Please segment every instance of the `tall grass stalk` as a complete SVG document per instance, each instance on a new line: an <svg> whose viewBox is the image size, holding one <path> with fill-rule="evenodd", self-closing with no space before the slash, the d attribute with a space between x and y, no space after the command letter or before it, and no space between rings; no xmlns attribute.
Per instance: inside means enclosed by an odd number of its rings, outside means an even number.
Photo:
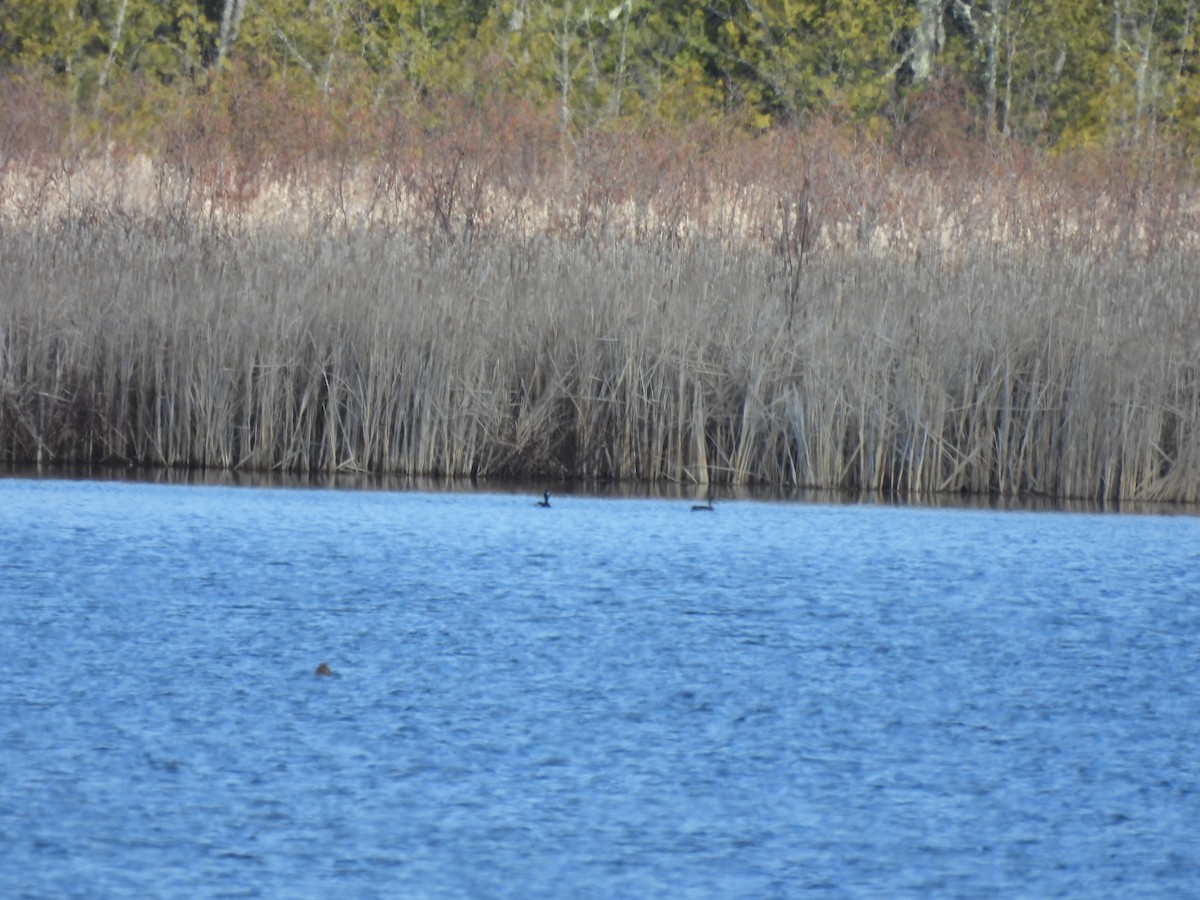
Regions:
<svg viewBox="0 0 1200 900"><path fill-rule="evenodd" d="M863 250L810 253L790 295L780 286L781 261L772 249L700 237L672 242L512 235L472 241L371 229L316 236L266 226L232 234L109 217L6 230L0 248L0 460L258 469L748 483L922 492L1027 493L1108 500L1200 501L1200 262L1189 252L1161 252L1148 258L984 244L910 254Z"/></svg>

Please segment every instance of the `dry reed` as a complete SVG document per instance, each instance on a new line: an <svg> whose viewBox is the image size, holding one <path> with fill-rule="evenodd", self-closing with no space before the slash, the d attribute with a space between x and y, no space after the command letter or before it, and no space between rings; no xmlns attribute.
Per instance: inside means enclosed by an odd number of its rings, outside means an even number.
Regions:
<svg viewBox="0 0 1200 900"><path fill-rule="evenodd" d="M721 169L701 186L695 165L669 163L624 185L607 169L541 171L542 190L497 175L496 161L447 153L400 174L386 167L256 187L255 199L279 190L274 211L196 190L180 172L160 169L140 208L127 181L82 198L43 173L41 200L25 201L33 183L8 182L0 255L0 460L324 472L642 480L1189 502L1200 502L1200 259L1158 207L1119 229L1123 217L1025 190L1006 197L1006 179L971 185L878 176L844 156L806 157L785 180L766 183L751 168Z"/></svg>

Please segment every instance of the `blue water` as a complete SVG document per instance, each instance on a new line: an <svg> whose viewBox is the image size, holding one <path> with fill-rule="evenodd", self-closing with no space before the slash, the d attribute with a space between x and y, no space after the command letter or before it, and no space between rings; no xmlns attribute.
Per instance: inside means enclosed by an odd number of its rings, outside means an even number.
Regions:
<svg viewBox="0 0 1200 900"><path fill-rule="evenodd" d="M535 509L533 495L201 487L0 478L0 896L9 897L965 897L1192 897L1200 895L1200 518L979 511L738 501L695 514L680 500L554 497L552 510ZM337 675L313 675L324 660Z"/></svg>

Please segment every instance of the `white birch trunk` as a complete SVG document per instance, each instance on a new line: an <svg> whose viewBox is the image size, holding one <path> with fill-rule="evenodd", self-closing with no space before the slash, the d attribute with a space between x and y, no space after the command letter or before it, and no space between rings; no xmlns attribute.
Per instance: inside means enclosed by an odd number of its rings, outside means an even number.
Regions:
<svg viewBox="0 0 1200 900"><path fill-rule="evenodd" d="M913 45L910 65L914 83L921 83L927 80L932 70L933 57L941 48L944 42L943 5L942 0L916 0L919 19Z"/></svg>
<svg viewBox="0 0 1200 900"><path fill-rule="evenodd" d="M113 27L109 50L99 77L99 87L101 91L106 86L110 71L119 47L128 5L128 0L121 0Z"/></svg>
<svg viewBox="0 0 1200 900"><path fill-rule="evenodd" d="M1156 104L1157 98L1152 96L1151 76L1150 65L1154 41L1154 31L1157 21L1159 2L1155 0L1149 15L1148 21L1139 28L1141 46L1136 71L1134 123L1134 142L1140 141L1143 135L1142 120L1150 118L1150 108Z"/></svg>
<svg viewBox="0 0 1200 900"><path fill-rule="evenodd" d="M237 35L245 4L245 0L226 0L222 13L219 34L217 63L221 63L227 55Z"/></svg>

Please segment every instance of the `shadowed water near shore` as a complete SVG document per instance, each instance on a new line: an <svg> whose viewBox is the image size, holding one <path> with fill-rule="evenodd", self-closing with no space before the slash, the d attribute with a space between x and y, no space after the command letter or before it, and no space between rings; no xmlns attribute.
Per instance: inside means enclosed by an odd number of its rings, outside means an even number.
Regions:
<svg viewBox="0 0 1200 900"><path fill-rule="evenodd" d="M206 487L229 487L444 494L509 494L537 499L549 488L557 502L569 502L571 498L652 499L700 502L711 496L706 488L669 482L559 482L388 475L365 473L294 473L92 465L48 465L44 466L0 464L0 478L107 482ZM1071 498L930 493L873 492L744 485L718 487L711 492L715 503L743 500L804 504L889 506L954 510L977 510L1199 516L1200 504L1126 501L1105 502Z"/></svg>

